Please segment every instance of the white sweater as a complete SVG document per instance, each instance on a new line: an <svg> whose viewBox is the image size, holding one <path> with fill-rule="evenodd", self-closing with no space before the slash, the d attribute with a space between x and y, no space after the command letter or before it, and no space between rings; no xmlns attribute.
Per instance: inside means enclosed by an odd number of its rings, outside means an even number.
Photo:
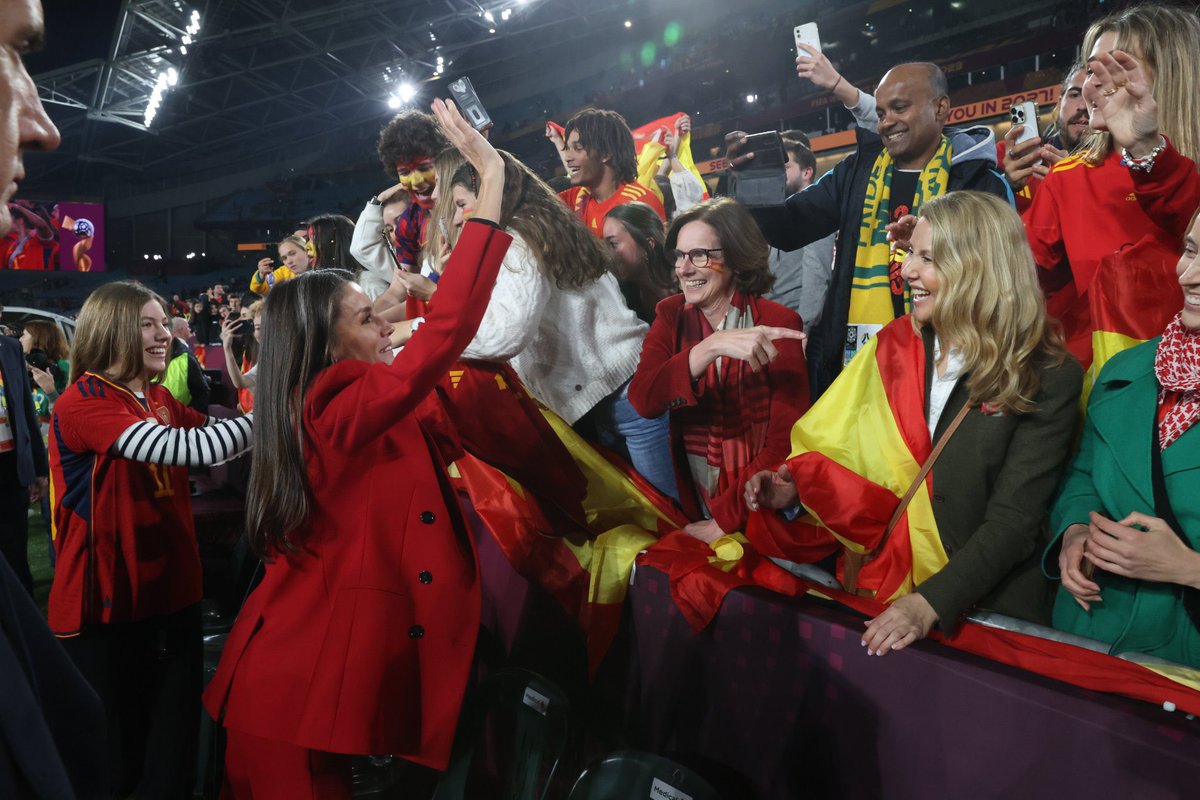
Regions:
<svg viewBox="0 0 1200 800"><path fill-rule="evenodd" d="M505 257L491 299L478 332L461 357L465 360L508 361L531 393L571 424L626 382L637 368L643 340L648 328L627 305L615 278L609 273L581 289L560 289L540 271L530 250L519 236L510 231L514 238Z"/></svg>

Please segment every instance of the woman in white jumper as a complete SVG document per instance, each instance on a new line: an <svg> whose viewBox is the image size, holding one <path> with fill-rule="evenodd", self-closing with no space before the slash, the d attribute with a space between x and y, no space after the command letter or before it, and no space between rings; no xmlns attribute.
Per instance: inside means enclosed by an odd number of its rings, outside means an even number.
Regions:
<svg viewBox="0 0 1200 800"><path fill-rule="evenodd" d="M508 361L530 393L587 436L593 426L599 442L628 458L636 470L672 498L676 493L670 457L668 415L648 420L639 416L627 402L628 383L637 366L647 327L628 306L610 269L610 259L602 241L589 232L544 182L508 153L500 151L506 163L505 194L499 223L513 238L480 329L462 356L463 360ZM473 212L479 180L469 163L456 168L449 181L439 183L435 219L451 204L452 222L448 229L451 248L463 223Z"/></svg>

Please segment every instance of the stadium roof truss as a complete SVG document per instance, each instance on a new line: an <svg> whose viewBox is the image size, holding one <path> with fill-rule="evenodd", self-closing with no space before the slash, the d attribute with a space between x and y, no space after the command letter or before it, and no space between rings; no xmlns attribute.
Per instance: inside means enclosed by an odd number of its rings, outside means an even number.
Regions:
<svg viewBox="0 0 1200 800"><path fill-rule="evenodd" d="M41 98L64 134L61 151L47 155L32 185L71 186L77 193L116 175L125 183L286 159L303 151L327 147L335 133L386 117L388 96L404 81L418 86L440 78L438 56L459 75L465 66L476 79L495 84L527 74L528 66L505 65L551 47L565 47L600 15L628 14L628 3L613 0L339 0L124 0L107 57L35 75Z"/></svg>

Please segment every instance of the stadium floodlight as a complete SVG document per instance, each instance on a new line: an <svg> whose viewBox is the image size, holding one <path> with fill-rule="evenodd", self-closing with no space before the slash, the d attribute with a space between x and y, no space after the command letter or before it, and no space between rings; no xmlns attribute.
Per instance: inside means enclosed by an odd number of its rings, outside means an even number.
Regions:
<svg viewBox="0 0 1200 800"><path fill-rule="evenodd" d="M417 90L415 86L409 82L405 82L400 85L397 92L397 96L401 103L407 103L413 100L417 94Z"/></svg>

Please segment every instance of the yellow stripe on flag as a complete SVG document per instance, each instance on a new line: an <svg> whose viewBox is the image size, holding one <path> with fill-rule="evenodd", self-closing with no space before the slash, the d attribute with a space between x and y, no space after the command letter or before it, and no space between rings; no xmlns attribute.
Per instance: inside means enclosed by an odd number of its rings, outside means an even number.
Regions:
<svg viewBox="0 0 1200 800"><path fill-rule="evenodd" d="M818 453L867 480L892 491L899 502L921 468L903 439L886 392L876 360L878 340L877 336L868 342L860 356L852 360L832 386L792 429L792 458L807 452ZM907 514L912 552L912 578L895 596L909 592L913 582L919 584L943 568L948 561L938 530L928 491L918 491L908 506ZM863 548L831 528L831 533L849 549L862 553ZM813 510L805 507L818 523L828 528ZM805 487L798 487L802 503ZM853 503L854 497L847 497L844 502Z"/></svg>
<svg viewBox="0 0 1200 800"><path fill-rule="evenodd" d="M1115 332L1097 330L1092 332L1093 359L1084 380L1080 407L1086 411L1088 399L1093 386L1106 362L1119 353L1149 340L1134 337Z"/></svg>

